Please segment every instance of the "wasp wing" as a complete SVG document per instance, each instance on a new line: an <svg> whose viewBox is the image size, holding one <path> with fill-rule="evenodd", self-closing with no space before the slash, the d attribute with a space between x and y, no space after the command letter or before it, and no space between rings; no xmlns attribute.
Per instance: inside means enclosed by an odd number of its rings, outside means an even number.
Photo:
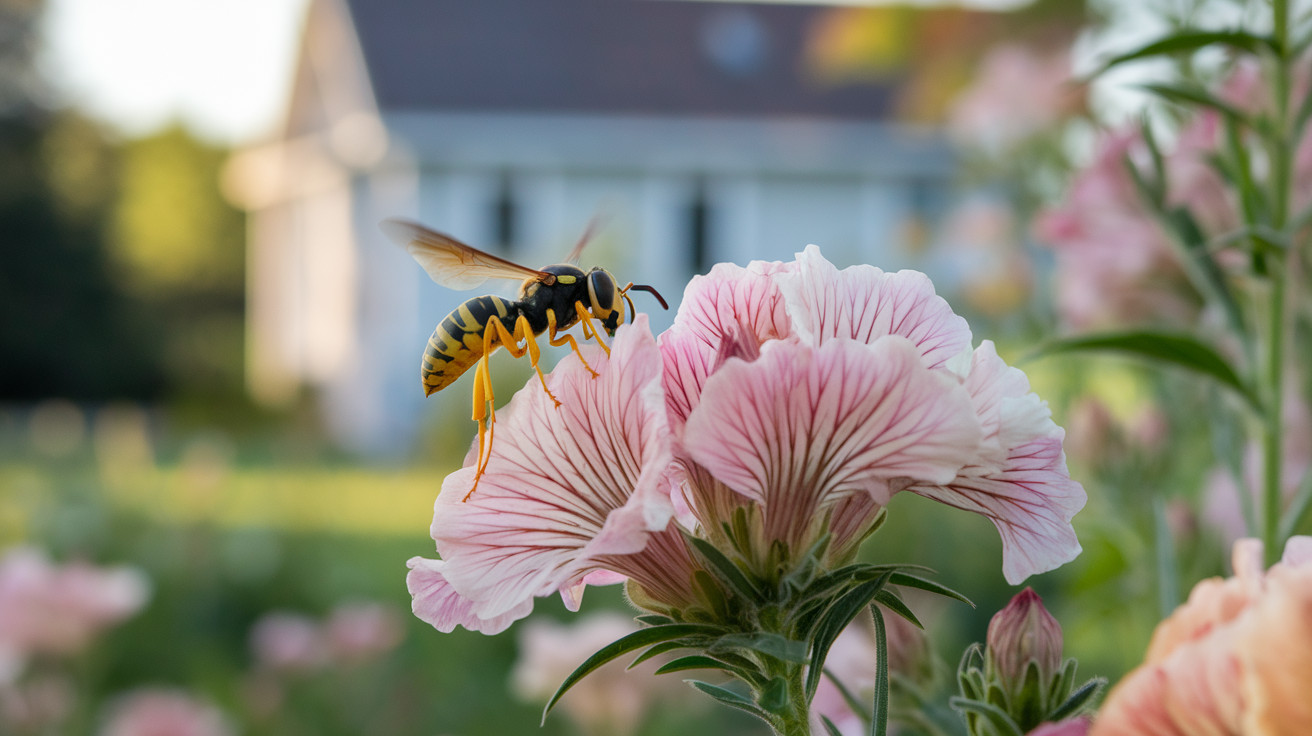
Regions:
<svg viewBox="0 0 1312 736"><path fill-rule="evenodd" d="M469 246L453 238L410 221L395 219L386 219L379 226L387 236L405 248L437 284L454 289L471 289L490 279L535 279L549 283L555 278L546 272L528 268Z"/></svg>

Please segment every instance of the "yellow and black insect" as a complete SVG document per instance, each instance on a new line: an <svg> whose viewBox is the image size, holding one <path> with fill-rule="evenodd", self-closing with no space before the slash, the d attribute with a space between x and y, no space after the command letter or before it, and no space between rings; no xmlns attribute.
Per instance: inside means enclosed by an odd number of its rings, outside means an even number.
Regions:
<svg viewBox="0 0 1312 736"><path fill-rule="evenodd" d="M560 407L560 401L550 392L539 364L540 350L535 337L546 332L550 346L569 345L595 379L597 374L582 356L576 339L563 331L581 322L584 340L592 338L609 354L609 348L600 338L597 323L611 338L628 313L632 319L633 303L627 292L631 290L648 291L668 310L668 304L652 286L629 284L621 288L611 273L597 266L586 272L574 265L590 236L586 232L568 256L568 263L547 266L540 270L531 269L474 248L409 220L387 219L380 226L389 237L405 247L436 283L455 289L471 289L492 278L522 280L517 301L491 295L474 297L464 302L439 323L430 338L422 360L421 377L426 396L442 390L477 363L473 393L473 419L478 423L479 453L475 481L465 499L474 492L490 458L495 419L494 398L487 357L500 346L517 358L527 354L547 395Z"/></svg>

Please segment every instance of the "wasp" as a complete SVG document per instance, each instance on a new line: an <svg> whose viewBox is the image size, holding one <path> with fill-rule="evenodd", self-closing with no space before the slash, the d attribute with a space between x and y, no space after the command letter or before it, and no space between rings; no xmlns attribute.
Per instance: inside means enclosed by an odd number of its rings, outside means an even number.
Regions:
<svg viewBox="0 0 1312 736"><path fill-rule="evenodd" d="M574 336L564 331L581 323L584 340L594 339L609 356L609 348L599 335L602 330L611 338L628 313L631 321L635 310L629 290L649 291L666 310L669 305L652 286L629 283L621 288L612 273L598 266L585 272L575 265L591 235L591 225L563 263L532 269L477 249L417 223L390 218L379 225L391 239L404 246L437 284L455 289L473 289L489 279L521 279L517 300L491 295L472 297L455 308L432 332L422 359L421 378L426 397L444 389L475 365L472 419L478 423L479 455L474 483L464 500L473 495L490 459L495 423L494 395L488 365L489 356L500 347L517 359L527 354L544 390L558 408L562 403L551 393L539 364L541 351L536 339L545 332L551 346L568 345L595 379L598 374L586 361Z"/></svg>

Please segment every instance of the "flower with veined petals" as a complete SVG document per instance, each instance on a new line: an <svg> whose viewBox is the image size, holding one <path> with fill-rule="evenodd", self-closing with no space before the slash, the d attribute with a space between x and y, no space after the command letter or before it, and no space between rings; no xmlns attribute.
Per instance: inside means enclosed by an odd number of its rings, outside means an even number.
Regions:
<svg viewBox="0 0 1312 736"><path fill-rule="evenodd" d="M496 446L475 494L464 500L474 482L476 460L447 477L436 503L432 533L442 560L411 559L408 582L416 615L446 632L458 626L494 634L530 612L533 598L560 592L571 609L577 608L584 584L635 579L648 595L675 607L689 599L691 568L675 530L666 528L673 512L663 478L671 457L659 383L660 356L643 315L617 333L609 356L590 351L586 360L600 374L594 380L575 355L567 356L551 374L549 386L562 405L557 409L543 390L531 384L503 409L494 428Z"/></svg>
<svg viewBox="0 0 1312 736"><path fill-rule="evenodd" d="M792 263L721 264L689 284L673 327L655 342L643 317L617 332L609 356L588 352L596 379L571 355L553 371L548 382L560 409L533 382L499 413L494 451L474 497L462 502L474 479L476 457L446 479L436 504L432 532L441 560L413 559L408 580L417 615L444 631L459 625L493 634L529 612L533 598L559 592L576 608L583 585L629 580L632 600L665 613L704 602L693 580L697 564L682 535L697 535L720 547L734 514L745 512L750 540L739 539L734 552L767 577L776 550L785 549L784 568L828 533L832 536L827 562L850 560L894 493L907 490L989 516L1004 536L1004 573L1011 583L1062 564L1080 551L1069 520L1084 503L1084 491L1066 475L1060 432L1020 372L1005 365L988 342L972 352L969 327L917 272L887 273L866 265L839 272L811 245Z"/></svg>
<svg viewBox="0 0 1312 736"><path fill-rule="evenodd" d="M1312 537L1294 537L1287 542L1282 560L1264 573L1262 566L1262 544L1255 538L1236 541L1233 556L1234 578L1202 580L1179 609L1156 628L1143 664L1125 677L1109 695L1092 727L1093 736L1151 734L1188 736L1201 733L1239 736L1292 736L1312 730L1312 705L1306 695L1312 688Z"/></svg>

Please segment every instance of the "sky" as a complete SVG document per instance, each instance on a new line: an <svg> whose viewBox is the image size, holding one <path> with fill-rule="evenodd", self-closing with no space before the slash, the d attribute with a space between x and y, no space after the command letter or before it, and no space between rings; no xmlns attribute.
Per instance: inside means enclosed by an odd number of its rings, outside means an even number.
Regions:
<svg viewBox="0 0 1312 736"><path fill-rule="evenodd" d="M294 60L294 50L308 0L49 0L44 30L47 52L41 61L63 99L79 106L131 136L144 135L179 118L201 137L225 145L241 145L268 135L280 120ZM958 4L989 8L1015 7L1026 0L962 0ZM947 0L911 0L922 5L948 4ZM872 4L872 0L841 0L837 4Z"/></svg>

